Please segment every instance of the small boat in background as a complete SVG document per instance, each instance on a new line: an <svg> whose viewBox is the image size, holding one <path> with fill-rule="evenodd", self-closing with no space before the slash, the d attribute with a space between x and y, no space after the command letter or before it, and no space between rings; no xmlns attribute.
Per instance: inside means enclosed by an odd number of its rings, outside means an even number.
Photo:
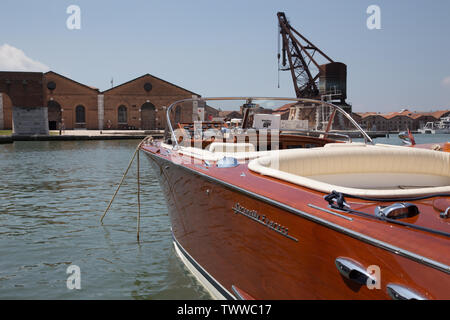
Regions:
<svg viewBox="0 0 450 320"><path fill-rule="evenodd" d="M444 117L439 120L441 121L433 122L427 122L423 128L419 129L419 133L426 134L450 134L450 117Z"/></svg>
<svg viewBox="0 0 450 320"><path fill-rule="evenodd" d="M323 101L283 98L202 98L205 104L228 109L233 104L242 110L243 116L241 127L230 128L227 124L195 121L197 100L182 100L171 105L167 110L167 133L165 141L149 141L141 146L158 176L169 209L174 247L181 260L214 297L220 299L450 299L450 148L437 150L414 145L409 147L374 144L370 138L352 118L339 107ZM257 113L262 107L279 108L287 103L295 105L302 117L297 124L282 126L278 117ZM177 107L192 110L191 119L175 120ZM357 142L345 135L350 126L362 137Z"/></svg>
<svg viewBox="0 0 450 320"><path fill-rule="evenodd" d="M411 132L408 127L408 129L405 133L405 131L399 133L398 136L402 141L404 145L414 146L416 143L414 138Z"/></svg>

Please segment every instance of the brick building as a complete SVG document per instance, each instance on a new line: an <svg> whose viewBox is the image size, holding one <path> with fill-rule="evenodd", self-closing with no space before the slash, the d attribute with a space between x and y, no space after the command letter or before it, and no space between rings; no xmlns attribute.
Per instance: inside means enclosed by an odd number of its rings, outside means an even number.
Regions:
<svg viewBox="0 0 450 320"><path fill-rule="evenodd" d="M351 116L363 129L370 131L404 131L408 129L415 131L423 127L428 122L435 122L440 120L441 117L450 117L450 110L442 110L431 112L417 112L406 109L403 109L398 112L381 113L373 112L365 112L361 113L352 111ZM283 119L294 119L296 111L295 103L288 103L273 111L274 114L280 114Z"/></svg>
<svg viewBox="0 0 450 320"><path fill-rule="evenodd" d="M154 129L164 129L166 121L166 107L178 100L196 97L200 97L200 95L150 75L147 74L107 90L103 91L99 97L103 99L104 109L104 118L105 128L110 123L114 129L124 129L128 128L149 130ZM185 112L190 110L187 108L180 108ZM191 113L188 117L192 118Z"/></svg>
<svg viewBox="0 0 450 320"><path fill-rule="evenodd" d="M98 97L100 94L99 90L80 83L51 71L44 74L46 101L46 105L48 109L48 115L49 129L54 130L58 129L60 121L64 120L64 124L66 129L84 128L89 129L96 129L99 127L98 118Z"/></svg>
<svg viewBox="0 0 450 320"><path fill-rule="evenodd" d="M48 130L56 130L63 124L65 129L139 129L143 130L164 129L166 122L166 108L175 101L200 96L200 95L149 74L144 75L104 91L81 83L54 72L50 71L46 73L34 72L0 72L0 129L14 129L15 134L48 134ZM381 113L370 112L362 113L352 113L352 117L366 130L395 131L402 131L407 129L416 130L423 127L427 122L437 121L442 117L450 116L450 110L430 112L414 112L404 109L399 112ZM195 104L191 102L183 103L183 107L174 108L172 115L174 122L192 122L192 111L195 106L204 107L204 121L219 117L219 111L200 101ZM292 119L296 103L289 103L275 110L261 110L259 111L280 114L282 119ZM236 113L233 117L239 117Z"/></svg>
<svg viewBox="0 0 450 320"><path fill-rule="evenodd" d="M200 95L149 74L144 75L104 91L78 82L52 71L45 73L11 72L0 72L0 129L13 129L13 108L27 106L26 99L38 101L32 107L45 110L46 121L48 121L48 129L53 130L58 129L62 123L66 129L140 129L145 130L164 129L166 121L166 107L178 100L196 97L200 97ZM178 118L192 119L192 109L181 107L177 114ZM206 115L217 115L218 111L205 105Z"/></svg>
<svg viewBox="0 0 450 320"><path fill-rule="evenodd" d="M381 113L369 112L352 114L352 116L365 130L380 131L403 131L409 129L414 131L420 129L428 122L432 122L439 121L440 118L450 116L450 110L443 110L431 112L413 112L403 108L400 112Z"/></svg>
<svg viewBox="0 0 450 320"><path fill-rule="evenodd" d="M46 100L44 86L43 73L37 72L0 72L0 129L11 129L14 127L15 131L21 134L29 134L33 133L44 134L48 134L48 129L46 129L47 119L47 114L43 107Z"/></svg>

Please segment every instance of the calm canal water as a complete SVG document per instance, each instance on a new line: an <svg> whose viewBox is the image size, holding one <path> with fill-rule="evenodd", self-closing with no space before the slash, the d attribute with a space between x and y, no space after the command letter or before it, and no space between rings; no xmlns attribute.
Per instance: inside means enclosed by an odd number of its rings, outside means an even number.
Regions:
<svg viewBox="0 0 450 320"><path fill-rule="evenodd" d="M113 141L77 141L17 142L0 146L0 299L210 299L208 293L195 281L176 256L171 241L170 224L164 199L155 175L145 157L141 157L142 192L141 197L141 243L136 243L136 166L131 169L102 226L99 221L139 141L134 139ZM70 265L79 265L81 273L81 290L68 290L66 283L69 276L66 271ZM430 143L450 140L450 135L416 135L416 143ZM402 144L395 135L388 138L376 139L376 143Z"/></svg>
<svg viewBox="0 0 450 320"><path fill-rule="evenodd" d="M141 243L136 243L136 166L131 169L102 225L99 220L126 168L139 140L119 140L115 141L77 141L17 142L0 146L0 299L210 299L209 295L195 280L184 267L175 254L171 240L170 224L164 199L156 178L145 157L141 157ZM79 265L81 273L81 290L68 290L66 283L69 276L66 271L70 265Z"/></svg>
<svg viewBox="0 0 450 320"><path fill-rule="evenodd" d="M415 134L414 137L415 141L417 144L421 144L438 143L450 141L450 134ZM373 140L376 143L383 144L402 145L402 141L399 139L397 134L391 134L388 139L385 137L381 138L377 138Z"/></svg>

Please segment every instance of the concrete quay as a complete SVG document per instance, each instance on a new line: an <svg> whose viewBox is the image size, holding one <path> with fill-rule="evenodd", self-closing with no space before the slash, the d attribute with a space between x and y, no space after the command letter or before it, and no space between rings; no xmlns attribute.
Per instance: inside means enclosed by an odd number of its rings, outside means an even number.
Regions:
<svg viewBox="0 0 450 320"><path fill-rule="evenodd" d="M15 141L60 141L83 140L112 140L135 139L143 139L148 136L152 136L156 139L163 137L164 131L162 130L65 130L60 133L59 130L52 130L49 135L18 135L14 134L10 135L4 135L0 136L0 144L5 143L11 143Z"/></svg>

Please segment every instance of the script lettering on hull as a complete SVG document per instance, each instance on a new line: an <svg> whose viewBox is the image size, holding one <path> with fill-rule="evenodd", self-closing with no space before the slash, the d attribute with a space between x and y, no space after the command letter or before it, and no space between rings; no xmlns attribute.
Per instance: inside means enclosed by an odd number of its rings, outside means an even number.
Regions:
<svg viewBox="0 0 450 320"><path fill-rule="evenodd" d="M264 215L260 215L256 210L250 210L242 206L237 202L232 209L236 214L240 214L267 227L272 230L294 241L298 242L298 239L295 238L288 234L288 228L279 224L279 223L273 221L269 219Z"/></svg>

